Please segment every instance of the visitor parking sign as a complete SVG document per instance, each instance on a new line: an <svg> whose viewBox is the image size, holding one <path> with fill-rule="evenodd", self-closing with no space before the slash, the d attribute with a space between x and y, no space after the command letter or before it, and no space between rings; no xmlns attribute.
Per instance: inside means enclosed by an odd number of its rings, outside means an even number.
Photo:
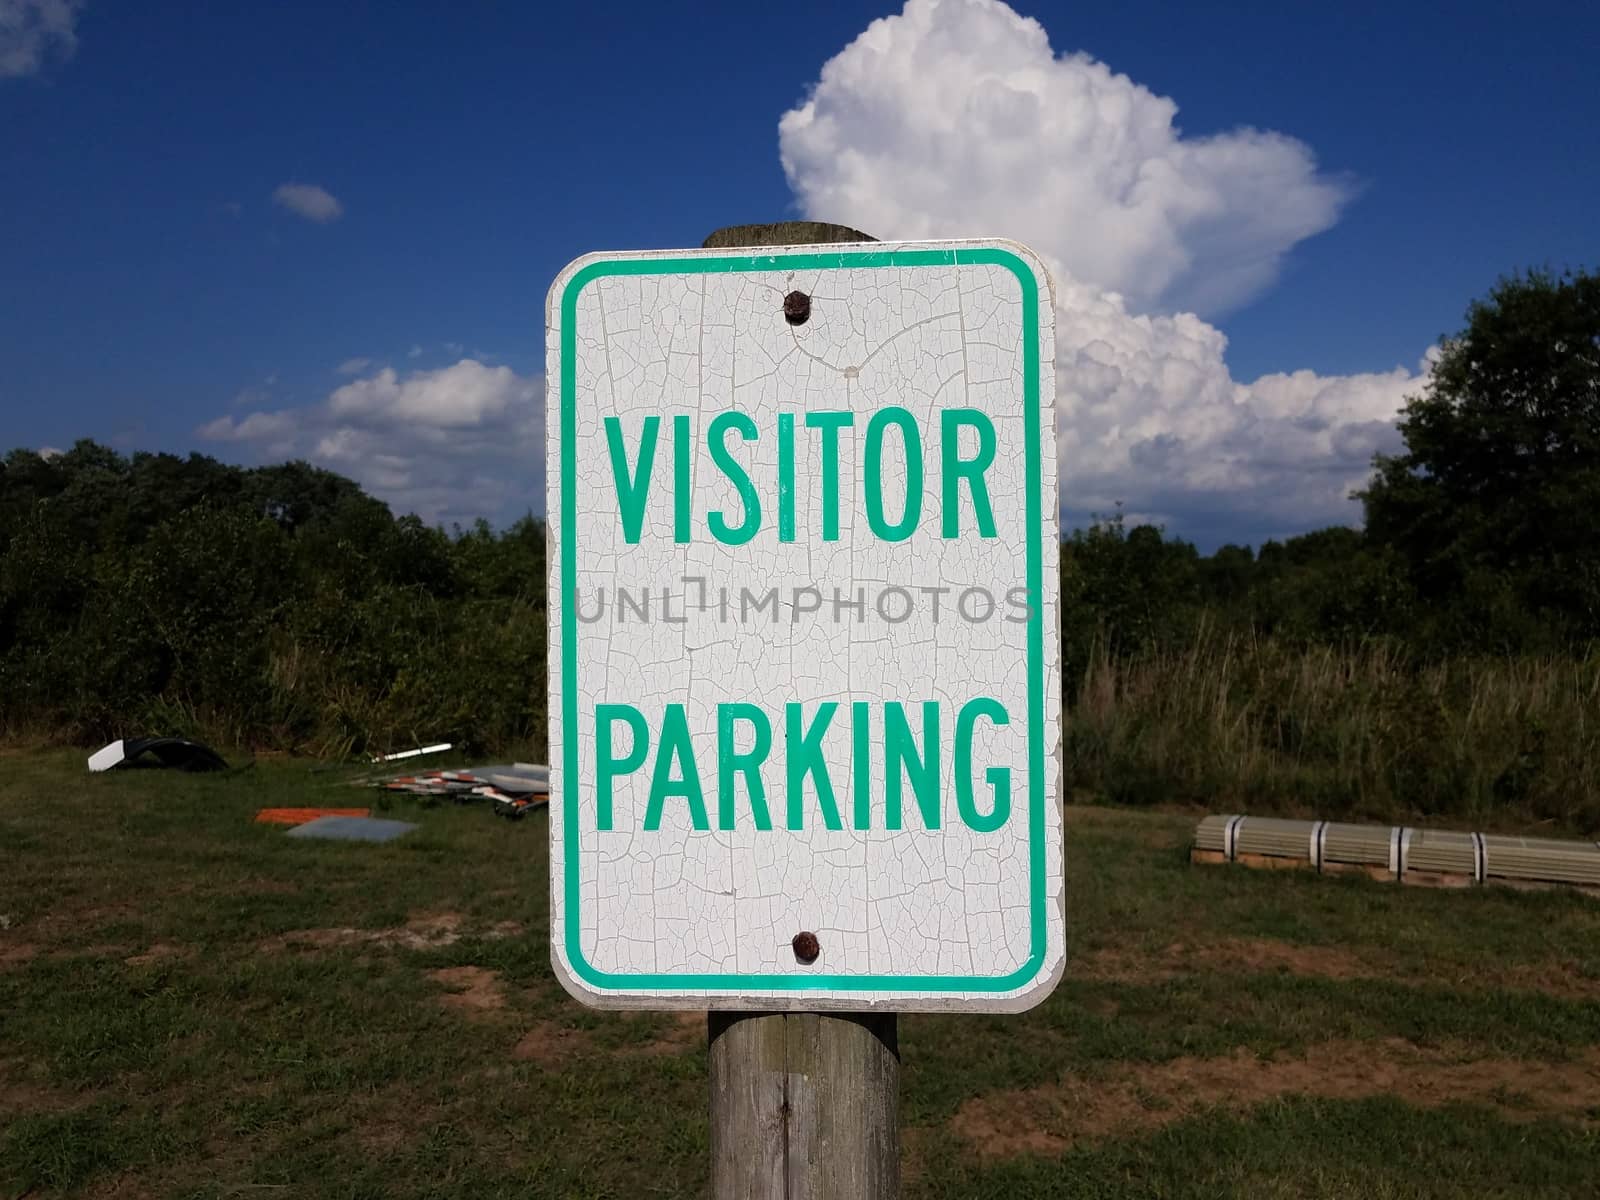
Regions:
<svg viewBox="0 0 1600 1200"><path fill-rule="evenodd" d="M1053 311L1047 274L1031 251L1005 240L595 254L574 261L552 285L547 308L552 960L567 989L595 1006L690 1009L1017 1010L1036 1004L1052 989L1064 966L1063 865L1059 790L1058 533L1053 406Z"/></svg>

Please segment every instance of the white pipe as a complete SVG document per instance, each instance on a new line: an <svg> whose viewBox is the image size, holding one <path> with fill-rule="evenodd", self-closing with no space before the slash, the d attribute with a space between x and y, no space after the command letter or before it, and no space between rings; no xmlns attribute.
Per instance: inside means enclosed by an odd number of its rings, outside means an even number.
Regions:
<svg viewBox="0 0 1600 1200"><path fill-rule="evenodd" d="M406 751L374 756L371 761L375 763L388 762L437 753L452 749L452 743L440 743L428 746Z"/></svg>

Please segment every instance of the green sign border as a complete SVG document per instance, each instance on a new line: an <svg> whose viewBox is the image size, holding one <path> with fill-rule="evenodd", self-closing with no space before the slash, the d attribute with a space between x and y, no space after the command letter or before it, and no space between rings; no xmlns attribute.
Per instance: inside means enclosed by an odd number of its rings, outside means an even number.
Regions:
<svg viewBox="0 0 1600 1200"><path fill-rule="evenodd" d="M1027 495L1027 588L1032 601L1028 623L1030 906L1030 955L1021 967L1003 976L783 974L614 973L595 969L583 955L579 914L579 822L575 787L563 786L565 914L563 919L567 962L581 980L598 991L680 990L813 992L817 991L991 993L1016 991L1036 978L1046 959L1048 919L1045 872L1045 830L1044 691L1041 522L1043 510L1039 407L1040 351L1037 279L1019 255L996 247L975 249L814 252L752 256L636 257L590 262L572 275L561 297L561 595L576 597L576 311L579 294L590 282L610 276L765 272L784 267L805 270L980 265L1003 266L1019 280L1022 298L1024 397L1027 477L1036 484ZM563 780L578 779L576 617L575 604L562 603Z"/></svg>

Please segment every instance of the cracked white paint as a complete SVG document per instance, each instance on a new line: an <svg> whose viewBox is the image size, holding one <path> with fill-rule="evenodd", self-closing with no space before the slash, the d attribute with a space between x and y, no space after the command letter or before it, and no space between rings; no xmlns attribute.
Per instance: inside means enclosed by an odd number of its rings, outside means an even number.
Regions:
<svg viewBox="0 0 1600 1200"><path fill-rule="evenodd" d="M1058 553L1052 311L1048 277L1032 253L1013 243L986 241L593 255L571 264L552 287L548 312L552 959L568 990L592 1005L673 1008L1015 1010L1039 1002L1059 978L1064 958L1059 787ZM863 504L867 421L892 404L916 417L925 456L920 524L906 541L886 541L871 532ZM928 829L908 783L902 830L884 829L883 702L902 702L921 749L923 701L940 702L940 828ZM942 537L941 409L978 409L994 426L997 450L987 476L996 534L981 538L969 509L958 537ZM771 716L772 748L761 770L773 829L756 829L743 775L737 778L734 828L719 828L717 705L751 703ZM826 830L813 788L804 789L803 829L788 829L784 705L800 703L807 724L826 701L839 706L823 743L843 828ZM1010 768L1012 812L1000 828L979 832L958 816L953 753L956 714L975 696L999 701L1011 723L976 722L971 756L977 808L990 810L989 767ZM644 828L666 705L684 705L710 828L697 831L683 796L665 798L658 829ZM596 706L626 704L644 714L652 746L642 766L613 780L611 829L599 828ZM747 470L762 509L760 529L746 545L723 545L706 527L713 510L735 524L746 514L734 483L711 462L705 427L730 409L754 420L756 440L726 439L730 455ZM628 470L636 469L648 416L661 420L638 541L627 541L605 418L616 417ZM855 427L839 432L839 538L821 538L822 439L802 421L806 410L850 410ZM852 703L871 704L871 828L855 828ZM795 539L778 539L778 414L795 413ZM673 417L684 415L693 429L689 541L675 539ZM1039 570L1038 667L1029 685L1029 626L1006 592L1026 587L1030 549ZM888 520L900 516L907 468L898 433L888 433L882 467ZM1034 462L1026 452L1024 342L1037 338ZM782 296L795 289L812 296L811 319L797 327L783 320ZM762 598L777 586L781 605L739 618L741 589ZM822 949L815 964L798 963L790 939L813 930ZM979 596L957 612L959 593L977 585L995 597L997 611L985 621ZM1024 275L1038 291L1030 326L1024 326ZM615 725L614 759L633 746L628 727ZM866 592L866 612L833 605L834 593L849 602ZM748 751L754 727L742 724L733 744ZM970 457L978 434L964 428L958 445ZM638 619L637 600L649 590L649 621ZM685 270L707 259L719 270Z"/></svg>

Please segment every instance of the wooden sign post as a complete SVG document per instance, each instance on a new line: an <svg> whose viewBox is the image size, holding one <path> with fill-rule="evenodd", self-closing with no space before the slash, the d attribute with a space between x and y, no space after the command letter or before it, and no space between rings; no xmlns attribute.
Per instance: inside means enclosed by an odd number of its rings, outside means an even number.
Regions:
<svg viewBox="0 0 1600 1200"><path fill-rule="evenodd" d="M708 1010L713 1197L893 1198L899 1186L897 1011L1020 1011L1052 990L1065 963L1059 783L1058 525L1055 483L1053 329L1049 276L1029 250L1005 241L879 244L842 227L793 222L719 230L698 250L595 254L575 261L554 282L548 305L552 963L569 992L595 1007Z"/></svg>
<svg viewBox="0 0 1600 1200"><path fill-rule="evenodd" d="M852 1197L898 1198L900 1178L898 1027L895 1012L838 1014L805 1012L767 1014L711 1011L708 1015L712 1200L743 1200L754 1197L836 1200ZM705 248L865 242L876 240L849 228L813 221L727 227L714 232L704 241Z"/></svg>

